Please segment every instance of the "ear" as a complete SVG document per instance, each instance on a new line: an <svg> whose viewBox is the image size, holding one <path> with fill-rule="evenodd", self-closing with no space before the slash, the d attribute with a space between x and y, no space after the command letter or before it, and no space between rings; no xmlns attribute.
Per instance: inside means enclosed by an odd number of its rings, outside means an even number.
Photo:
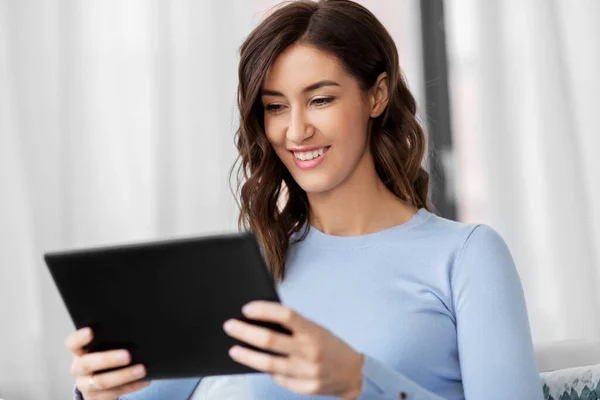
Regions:
<svg viewBox="0 0 600 400"><path fill-rule="evenodd" d="M371 118L376 118L380 116L383 112L388 104L389 98L389 90L388 85L387 72L382 72L378 77L376 81L371 90L370 98L371 106Z"/></svg>

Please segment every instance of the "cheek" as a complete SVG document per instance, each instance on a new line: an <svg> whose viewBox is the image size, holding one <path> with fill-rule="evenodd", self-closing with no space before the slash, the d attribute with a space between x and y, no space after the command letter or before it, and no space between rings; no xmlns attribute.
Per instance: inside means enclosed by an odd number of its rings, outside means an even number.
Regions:
<svg viewBox="0 0 600 400"><path fill-rule="evenodd" d="M265 132L268 140L272 146L276 148L280 146L285 146L285 129L282 128L280 123L278 122L276 118L268 118L266 116L264 122Z"/></svg>
<svg viewBox="0 0 600 400"><path fill-rule="evenodd" d="M276 121L272 119L268 120L265 117L265 132L267 139L275 151L278 157L285 163L287 162L286 157L289 155L286 146L285 128L282 128L280 124Z"/></svg>
<svg viewBox="0 0 600 400"><path fill-rule="evenodd" d="M363 147L368 123L368 118L364 116L363 110L356 104L351 103L342 105L333 109L331 113L324 114L323 119L319 125L320 129L336 147L343 148L347 150Z"/></svg>

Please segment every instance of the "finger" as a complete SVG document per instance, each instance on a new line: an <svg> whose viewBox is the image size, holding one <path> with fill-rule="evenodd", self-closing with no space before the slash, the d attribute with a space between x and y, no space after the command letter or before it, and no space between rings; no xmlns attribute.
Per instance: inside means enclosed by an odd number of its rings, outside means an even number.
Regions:
<svg viewBox="0 0 600 400"><path fill-rule="evenodd" d="M275 356L245 348L241 346L233 346L230 350L230 355L235 361L260 371L301 379L317 379L321 377L322 373L320 366L297 357L283 357Z"/></svg>
<svg viewBox="0 0 600 400"><path fill-rule="evenodd" d="M72 371L73 377L89 375L97 371L103 370L116 367L125 366L131 362L131 358L129 352L125 350L111 350L113 351L100 352L85 354L79 357L73 362Z"/></svg>
<svg viewBox="0 0 600 400"><path fill-rule="evenodd" d="M289 357L286 364L282 365L281 371L278 373L270 373L299 379L310 379L317 380L322 378L323 374L323 368L319 365L298 357Z"/></svg>
<svg viewBox="0 0 600 400"><path fill-rule="evenodd" d="M297 372L295 367L287 357L276 356L261 352L248 349L241 346L233 346L229 352L230 357L235 361L239 363L255 369L256 370L271 373L275 373L294 376Z"/></svg>
<svg viewBox="0 0 600 400"><path fill-rule="evenodd" d="M141 364L137 364L137 365L109 372L96 375L93 375L93 382L90 380L90 375L78 377L76 381L77 386L82 393L87 392L95 392L115 389L143 378L146 374L146 368Z"/></svg>
<svg viewBox="0 0 600 400"><path fill-rule="evenodd" d="M305 379L292 377L279 374L273 374L271 378L280 385L285 387L295 392L308 395L313 395L320 394L321 388L318 380L312 379Z"/></svg>
<svg viewBox="0 0 600 400"><path fill-rule="evenodd" d="M232 337L262 349L269 350L286 355L293 354L295 350L298 346L294 346L294 341L292 336L279 333L267 328L256 326L236 319L232 319L225 322L224 327L225 332Z"/></svg>
<svg viewBox="0 0 600 400"><path fill-rule="evenodd" d="M278 323L293 331L300 329L306 328L313 323L306 319L290 308L280 303L268 301L254 301L245 305L242 309L243 314L248 318L261 321Z"/></svg>
<svg viewBox="0 0 600 400"><path fill-rule="evenodd" d="M89 328L82 328L70 334L67 338L65 342L65 346L71 350L75 355L81 355L85 353L83 347L91 342L93 338L93 331Z"/></svg>

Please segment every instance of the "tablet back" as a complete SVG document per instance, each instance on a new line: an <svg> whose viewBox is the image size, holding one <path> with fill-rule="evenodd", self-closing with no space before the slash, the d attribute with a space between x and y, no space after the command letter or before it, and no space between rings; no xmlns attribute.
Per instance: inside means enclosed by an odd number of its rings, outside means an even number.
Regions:
<svg viewBox="0 0 600 400"><path fill-rule="evenodd" d="M248 321L241 313L241 306L253 300L279 301L272 278L261 255L255 236L249 232L215 236L142 243L108 247L47 253L44 258L71 317L77 329L88 326L94 330L94 341L85 349L90 352L124 348L131 352L132 364L143 363L147 369L147 379L172 378L247 373L253 370L235 362L228 355L229 348L235 344L243 344L223 333L222 325L228 318L235 318ZM287 329L275 324L249 321L288 334Z"/></svg>

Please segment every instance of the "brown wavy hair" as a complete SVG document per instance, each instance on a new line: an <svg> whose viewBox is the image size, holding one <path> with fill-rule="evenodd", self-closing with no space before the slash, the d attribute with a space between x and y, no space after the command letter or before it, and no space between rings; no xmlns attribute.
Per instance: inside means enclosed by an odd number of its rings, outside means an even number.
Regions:
<svg viewBox="0 0 600 400"><path fill-rule="evenodd" d="M238 100L240 123L235 138L239 156L231 171L238 165L236 198L240 198L239 228L253 231L261 245L265 258L275 280L282 281L285 277L285 260L292 236L304 228L297 240L303 240L308 230L311 212L306 192L296 183L273 149L266 136L264 124L264 109L260 99L261 88L267 71L278 55L293 44L304 43L336 56L364 90L372 88L381 72L387 72L390 98L387 107L380 116L371 120L369 135L369 143L378 175L389 190L402 200L414 207L432 209L428 200L429 175L422 166L426 147L425 135L416 118L416 104L401 71L396 46L388 32L372 13L362 6L349 0L303 1L286 2L275 10L251 32L240 49Z"/></svg>

